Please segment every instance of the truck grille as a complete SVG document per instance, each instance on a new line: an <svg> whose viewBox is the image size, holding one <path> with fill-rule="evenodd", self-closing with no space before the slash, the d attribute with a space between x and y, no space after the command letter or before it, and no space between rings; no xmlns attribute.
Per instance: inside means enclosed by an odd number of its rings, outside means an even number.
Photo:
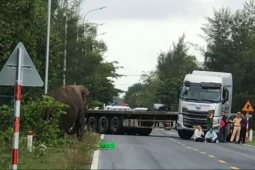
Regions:
<svg viewBox="0 0 255 170"><path fill-rule="evenodd" d="M183 122L184 126L188 127L189 128L193 128L194 125L199 125L204 129L208 128L207 127L207 120L208 112L200 111L192 111L185 108L182 109L183 117Z"/></svg>

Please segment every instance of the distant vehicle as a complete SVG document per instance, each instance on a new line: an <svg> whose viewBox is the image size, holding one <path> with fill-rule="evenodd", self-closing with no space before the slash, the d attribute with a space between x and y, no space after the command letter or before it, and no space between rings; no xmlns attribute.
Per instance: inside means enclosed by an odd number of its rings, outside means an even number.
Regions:
<svg viewBox="0 0 255 170"><path fill-rule="evenodd" d="M132 111L132 109L128 106L113 106L109 108L110 112L111 110L114 111Z"/></svg>
<svg viewBox="0 0 255 170"><path fill-rule="evenodd" d="M164 104L159 103L155 103L153 106L153 110L162 111L169 111L172 109L170 107Z"/></svg>
<svg viewBox="0 0 255 170"><path fill-rule="evenodd" d="M113 105L108 105L103 109L106 110L110 110L110 109L112 106Z"/></svg>
<svg viewBox="0 0 255 170"><path fill-rule="evenodd" d="M137 107L132 109L134 110L132 111L148 111L150 109L142 107Z"/></svg>

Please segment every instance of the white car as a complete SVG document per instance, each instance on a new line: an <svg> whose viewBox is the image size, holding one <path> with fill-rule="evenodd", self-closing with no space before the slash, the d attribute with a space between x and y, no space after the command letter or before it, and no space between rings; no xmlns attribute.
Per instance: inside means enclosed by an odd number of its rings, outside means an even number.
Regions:
<svg viewBox="0 0 255 170"><path fill-rule="evenodd" d="M134 108L133 111L148 111L150 109L142 107L136 107L138 108Z"/></svg>
<svg viewBox="0 0 255 170"><path fill-rule="evenodd" d="M128 106L113 106L108 110L117 111L131 111L131 108Z"/></svg>

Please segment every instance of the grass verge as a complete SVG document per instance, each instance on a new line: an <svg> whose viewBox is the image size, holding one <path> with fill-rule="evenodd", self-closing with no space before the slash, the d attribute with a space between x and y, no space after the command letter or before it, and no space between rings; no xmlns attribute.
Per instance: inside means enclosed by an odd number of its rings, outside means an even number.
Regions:
<svg viewBox="0 0 255 170"><path fill-rule="evenodd" d="M85 139L81 142L77 141L75 135L71 136L67 136L67 143L63 144L63 145L56 148L49 147L44 150L38 147L31 152L28 152L26 148L26 142L25 138L20 138L18 169L27 169L25 170L32 169L89 169L92 159L94 149L95 151L98 147L98 144L100 140L100 135L96 133L86 132ZM0 148L0 167L4 169L8 169L10 165L11 159L11 144L6 144L6 146Z"/></svg>
<svg viewBox="0 0 255 170"><path fill-rule="evenodd" d="M255 137L253 137L253 141L248 141L247 144L255 146L255 140L254 142Z"/></svg>

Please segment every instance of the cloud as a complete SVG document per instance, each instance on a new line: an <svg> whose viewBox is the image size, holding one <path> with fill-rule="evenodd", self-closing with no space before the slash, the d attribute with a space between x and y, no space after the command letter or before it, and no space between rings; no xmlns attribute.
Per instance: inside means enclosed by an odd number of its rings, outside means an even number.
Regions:
<svg viewBox="0 0 255 170"><path fill-rule="evenodd" d="M142 19L159 20L163 20L169 18L194 18L198 16L205 16L208 12L208 0L161 0L110 0L88 0L83 4L82 9L82 13L84 14L91 9L98 8L104 6L108 7L99 12L99 11L90 16L91 19L96 20L100 19L101 20L107 20L112 19L110 20L127 19Z"/></svg>
<svg viewBox="0 0 255 170"><path fill-rule="evenodd" d="M144 71L147 72L154 70L156 67L158 55L162 52L167 52L171 47L173 42L177 42L179 37L185 32L186 37L186 41L197 44L206 48L206 42L197 35L203 33L201 29L203 23L206 23L205 17L213 17L213 8L218 9L222 7L229 7L233 11L241 8L245 0L86 0L81 7L81 13L83 17L88 11L102 7L107 6L105 9L89 13L86 18L89 22L106 23L105 25L98 27L98 33L107 32L107 34L96 38L101 39L108 45L108 50L105 55L107 61L118 61L120 66L125 67L117 72L128 75L128 76L115 81L116 87L125 90L133 84L139 82L140 76ZM196 56L199 61L203 61L203 56L191 46L189 53Z"/></svg>

